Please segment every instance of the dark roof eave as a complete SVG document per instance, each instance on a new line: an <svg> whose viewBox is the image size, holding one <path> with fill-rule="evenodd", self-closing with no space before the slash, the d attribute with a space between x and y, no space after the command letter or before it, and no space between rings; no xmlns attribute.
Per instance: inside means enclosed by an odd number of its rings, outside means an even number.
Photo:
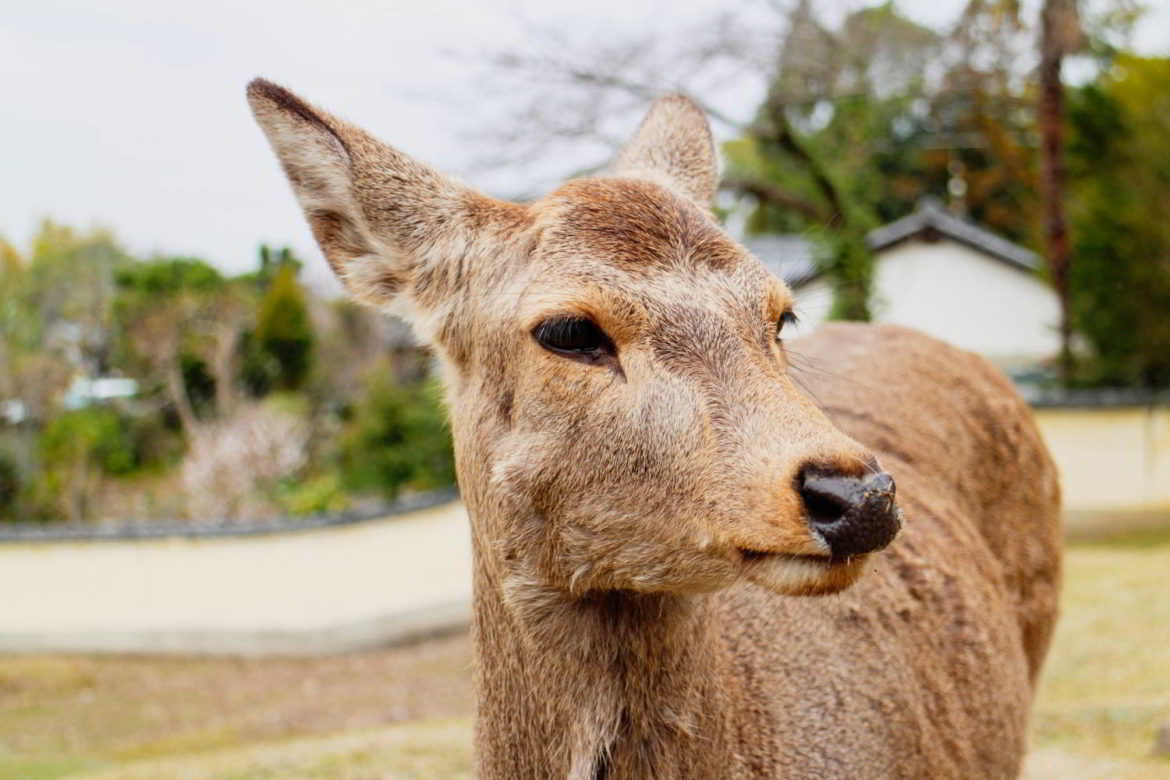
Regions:
<svg viewBox="0 0 1170 780"><path fill-rule="evenodd" d="M934 230L939 234L1005 262L1017 269L1033 273L1041 268L1041 258L1029 250L947 212L934 202L924 199L915 212L901 219L870 231L866 237L866 244L871 251L877 252L913 238L929 230Z"/></svg>

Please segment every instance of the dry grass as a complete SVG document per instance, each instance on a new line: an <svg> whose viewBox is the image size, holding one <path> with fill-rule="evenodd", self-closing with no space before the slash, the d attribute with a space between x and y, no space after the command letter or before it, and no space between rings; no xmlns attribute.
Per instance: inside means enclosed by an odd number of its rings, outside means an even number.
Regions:
<svg viewBox="0 0 1170 780"><path fill-rule="evenodd" d="M160 778L181 778L185 780L361 780L379 778L408 778L412 780L462 780L471 778L471 718L415 722L369 730L359 730L332 735L307 737L250 744L246 746L137 762L85 775L86 780L156 780Z"/></svg>
<svg viewBox="0 0 1170 780"><path fill-rule="evenodd" d="M1082 776L1108 778L1170 778L1170 758L1153 758L1150 754L1158 724L1170 721L1170 531L1162 529L1071 546L1067 554L1062 616L1045 670L1033 718L1033 744L1036 752L1057 767L1061 761L1078 760L1086 767L1098 767ZM1037 777L1066 777L1067 773L1055 771Z"/></svg>
<svg viewBox="0 0 1170 780"><path fill-rule="evenodd" d="M0 658L0 778L57 778L88 770L180 754L193 754L294 737L364 731L394 723L469 716L471 710L470 647L466 636L460 635L378 652L305 659L271 659L265 660L121 657L34 656Z"/></svg>
<svg viewBox="0 0 1170 780"><path fill-rule="evenodd" d="M44 779L70 777L135 780L142 778L461 778L470 776L470 651L465 635L382 652L302 660L242 660L50 657L0 658L0 778ZM1170 761L1149 756L1157 724L1170 718L1170 533L1165 530L1072 545L1067 556L1063 616L1045 672L1033 720L1033 747L1026 777L1137 780L1170 777Z"/></svg>

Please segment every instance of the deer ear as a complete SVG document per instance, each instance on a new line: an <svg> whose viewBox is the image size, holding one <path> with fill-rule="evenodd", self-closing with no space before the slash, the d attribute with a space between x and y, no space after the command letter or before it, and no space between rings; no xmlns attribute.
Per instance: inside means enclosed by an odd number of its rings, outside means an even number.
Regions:
<svg viewBox="0 0 1170 780"><path fill-rule="evenodd" d="M651 179L694 201L704 209L709 209L715 195L718 179L718 165L711 132L706 116L694 101L680 94L670 94L656 100L643 120L634 137L619 153L613 168L618 175Z"/></svg>
<svg viewBox="0 0 1170 780"><path fill-rule="evenodd" d="M307 104L288 90L261 78L248 84L247 97L254 116L267 137L305 213L313 234L331 266L353 297L381 308L391 304L428 263L438 262L444 246L465 239L470 226L469 214L484 196L418 162L351 125Z"/></svg>

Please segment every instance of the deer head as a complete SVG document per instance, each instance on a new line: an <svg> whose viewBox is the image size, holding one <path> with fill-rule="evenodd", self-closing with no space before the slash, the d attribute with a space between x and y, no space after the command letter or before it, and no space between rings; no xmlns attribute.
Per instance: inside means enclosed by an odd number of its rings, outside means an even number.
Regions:
<svg viewBox="0 0 1170 780"><path fill-rule="evenodd" d="M499 581L520 580L577 593L600 589L687 593L716 589L745 578L778 592L800 594L839 591L860 576L866 555L888 544L900 526L892 481L864 448L835 429L791 379L782 337L793 316L788 288L719 228L708 211L716 186L716 157L705 117L693 102L678 95L658 100L607 176L572 181L527 206L497 201L429 168L269 82L257 79L248 88L248 99L285 172L328 261L354 299L406 317L439 355L445 377L462 491L472 510L477 555Z"/></svg>

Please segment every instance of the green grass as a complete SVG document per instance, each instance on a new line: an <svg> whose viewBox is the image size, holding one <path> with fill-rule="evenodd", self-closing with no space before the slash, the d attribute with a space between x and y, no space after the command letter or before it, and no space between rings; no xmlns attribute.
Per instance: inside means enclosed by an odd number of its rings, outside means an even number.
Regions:
<svg viewBox="0 0 1170 780"><path fill-rule="evenodd" d="M102 764L93 760L75 757L53 757L49 756L29 757L10 757L0 754L0 778L7 780L53 780L69 776L76 776L96 769Z"/></svg>

